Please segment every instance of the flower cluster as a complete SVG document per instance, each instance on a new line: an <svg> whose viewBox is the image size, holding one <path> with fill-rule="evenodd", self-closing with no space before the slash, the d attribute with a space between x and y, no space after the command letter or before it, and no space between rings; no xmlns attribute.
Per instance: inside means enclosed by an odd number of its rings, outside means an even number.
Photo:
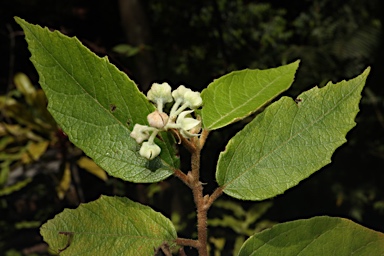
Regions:
<svg viewBox="0 0 384 256"><path fill-rule="evenodd" d="M147 94L147 98L155 104L157 109L146 117L150 126L135 124L130 136L135 139L137 143L142 144L139 153L142 156L150 160L153 159L160 154L161 150L159 146L154 143L154 139L160 131L166 131L169 129L178 129L182 137L189 138L197 136L201 128L201 123L190 115L191 113L202 105L202 99L199 92L195 92L188 88L182 85L172 92L171 87L168 83L157 84L159 83L154 83ZM165 104L174 102L169 114L163 112Z"/></svg>

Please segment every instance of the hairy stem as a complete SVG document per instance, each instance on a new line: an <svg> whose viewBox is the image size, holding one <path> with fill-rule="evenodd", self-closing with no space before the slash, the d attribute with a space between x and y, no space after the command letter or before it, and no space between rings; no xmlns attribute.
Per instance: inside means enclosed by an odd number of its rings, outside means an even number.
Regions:
<svg viewBox="0 0 384 256"><path fill-rule="evenodd" d="M188 186L191 187L189 179L187 175L180 170L178 169L174 169L174 175L180 179L184 183Z"/></svg>
<svg viewBox="0 0 384 256"><path fill-rule="evenodd" d="M199 246L199 241L191 239L181 238L177 238L175 242L179 245L182 246L188 246L196 248Z"/></svg>
<svg viewBox="0 0 384 256"><path fill-rule="evenodd" d="M200 177L200 158L201 148L200 141L196 139L195 141L196 150L192 154L191 158L192 190L194 199L197 209L197 225L198 239L199 245L197 248L200 256L208 256L207 245L207 210L205 206L205 203L203 195L203 186L199 179Z"/></svg>
<svg viewBox="0 0 384 256"><path fill-rule="evenodd" d="M177 135L181 142L191 153L191 171L185 174L179 170L175 170L175 176L176 176L192 189L193 196L196 207L197 217L197 228L198 238L197 240L180 238L175 239L177 244L183 246L190 246L195 248L198 250L199 256L208 256L207 243L207 214L208 210L214 201L224 192L222 187L217 188L211 196L206 195L204 198L203 189L203 185L200 179L200 164L201 150L205 143L209 133L209 130L203 130L201 134L200 138L194 137L189 140L181 136L176 131L172 131Z"/></svg>
<svg viewBox="0 0 384 256"><path fill-rule="evenodd" d="M208 199L205 204L205 208L208 210L213 203L223 192L223 187L218 187L212 194Z"/></svg>

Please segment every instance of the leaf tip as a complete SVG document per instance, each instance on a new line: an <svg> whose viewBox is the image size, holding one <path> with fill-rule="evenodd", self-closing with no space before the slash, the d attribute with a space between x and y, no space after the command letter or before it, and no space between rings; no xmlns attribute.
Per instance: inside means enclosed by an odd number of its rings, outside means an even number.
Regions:
<svg viewBox="0 0 384 256"><path fill-rule="evenodd" d="M25 23L27 22L23 19L17 16L14 16L14 18L15 22L19 24L21 26Z"/></svg>
<svg viewBox="0 0 384 256"><path fill-rule="evenodd" d="M364 76L368 76L371 70L371 68L369 65L364 71L362 74Z"/></svg>

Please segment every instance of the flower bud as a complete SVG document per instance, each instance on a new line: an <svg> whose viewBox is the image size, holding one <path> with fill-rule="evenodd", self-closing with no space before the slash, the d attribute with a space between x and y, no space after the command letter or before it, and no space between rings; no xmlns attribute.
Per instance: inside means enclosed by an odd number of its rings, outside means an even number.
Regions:
<svg viewBox="0 0 384 256"><path fill-rule="evenodd" d="M136 142L140 144L141 143L145 140L147 140L150 136L149 131L151 131L151 128L145 125L135 124L135 125L132 132L131 131L130 136L136 140Z"/></svg>
<svg viewBox="0 0 384 256"><path fill-rule="evenodd" d="M165 103L168 103L173 101L172 95L171 92L171 86L167 83L157 84L159 83L153 83L152 87L151 88L148 92L147 94L147 98L151 101L161 106L161 108L160 112L162 112L162 108Z"/></svg>
<svg viewBox="0 0 384 256"><path fill-rule="evenodd" d="M190 92L192 92L192 90L182 85L180 85L177 89L172 92L172 95L175 101L179 100L177 99L182 99L183 102L184 100L185 93Z"/></svg>
<svg viewBox="0 0 384 256"><path fill-rule="evenodd" d="M192 109L194 109L199 108L202 104L202 99L199 92L197 92L189 91L185 93L184 98L185 102L188 103L188 107Z"/></svg>
<svg viewBox="0 0 384 256"><path fill-rule="evenodd" d="M185 116L189 114L194 111L190 110L192 111L184 111L180 113L177 120L176 119L176 124L180 126L180 132L184 137L189 138L193 136L197 136L197 134L191 133L191 131L195 132L195 129L199 129L200 130L198 126L200 125L200 121L190 117L187 117Z"/></svg>
<svg viewBox="0 0 384 256"><path fill-rule="evenodd" d="M163 112L160 112L157 110L148 115L147 118L148 122L151 127L154 127L162 130L167 123L169 118L167 114Z"/></svg>
<svg viewBox="0 0 384 256"><path fill-rule="evenodd" d="M139 153L141 156L147 158L148 160L152 160L153 159L159 155L161 151L161 148L157 145L153 143L148 142L144 142L141 147Z"/></svg>

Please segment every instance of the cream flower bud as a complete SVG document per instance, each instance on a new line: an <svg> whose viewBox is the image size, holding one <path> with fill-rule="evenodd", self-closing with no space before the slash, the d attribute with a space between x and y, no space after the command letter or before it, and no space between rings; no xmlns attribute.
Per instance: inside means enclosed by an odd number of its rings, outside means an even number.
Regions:
<svg viewBox="0 0 384 256"><path fill-rule="evenodd" d="M199 108L202 104L202 99L199 92L198 92L189 91L185 93L184 98L185 103L187 103L189 108L194 109Z"/></svg>
<svg viewBox="0 0 384 256"><path fill-rule="evenodd" d="M172 92L172 95L175 101L178 101L176 100L181 99L183 101L184 101L184 97L187 92L192 92L192 90L182 85L180 85L177 89Z"/></svg>
<svg viewBox="0 0 384 256"><path fill-rule="evenodd" d="M151 128L145 125L135 124L135 125L132 132L131 131L130 136L136 140L136 142L140 144L141 143L145 140L147 140L150 136L149 132L152 130Z"/></svg>
<svg viewBox="0 0 384 256"><path fill-rule="evenodd" d="M148 115L147 118L148 122L151 127L154 127L162 130L167 123L169 118L167 114L163 112L160 112L157 110Z"/></svg>
<svg viewBox="0 0 384 256"><path fill-rule="evenodd" d="M176 123L180 128L180 132L184 137L189 138L193 136L197 136L199 135L195 134L190 133L190 131L200 125L200 121L190 117L187 117L185 116L193 112L192 110L189 111L184 111L180 113L176 121Z"/></svg>
<svg viewBox="0 0 384 256"><path fill-rule="evenodd" d="M139 153L141 156L147 158L148 160L152 160L153 159L159 155L161 151L161 148L157 145L153 143L148 142L144 142L141 147Z"/></svg>
<svg viewBox="0 0 384 256"><path fill-rule="evenodd" d="M161 113L164 105L165 104L173 101L172 95L171 92L171 86L167 83L157 84L159 83L153 83L153 84L150 90L148 91L147 96L148 99L156 104L157 104L158 109Z"/></svg>

